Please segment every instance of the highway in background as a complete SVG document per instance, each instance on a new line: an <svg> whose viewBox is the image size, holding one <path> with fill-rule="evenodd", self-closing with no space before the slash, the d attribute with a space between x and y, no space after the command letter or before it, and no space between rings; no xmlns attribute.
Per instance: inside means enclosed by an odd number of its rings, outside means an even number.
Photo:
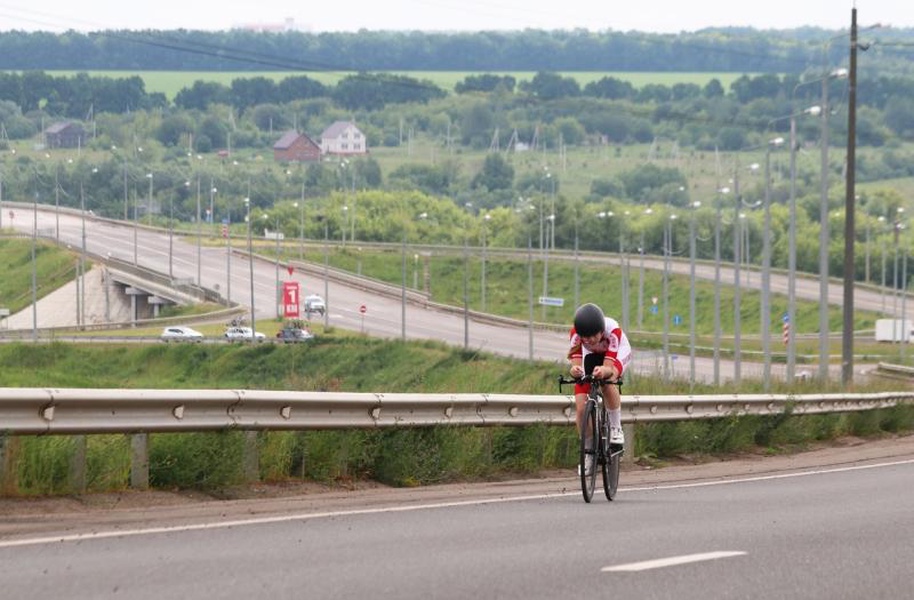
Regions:
<svg viewBox="0 0 914 600"><path fill-rule="evenodd" d="M403 302L393 285L391 295L380 294L323 277L318 270L286 272L286 264L258 258L253 261L253 287L251 283L251 262L239 252L246 251L246 239L232 239L233 253L229 257L228 248L198 244L196 236L170 236L167 231L138 226L134 223L90 218L85 219L86 245L88 254L103 258L108 256L216 290L231 301L250 307L252 298L257 320L277 318L277 282L289 279L300 282L303 295L314 293L325 295L329 308L327 321L330 325L383 338L434 339L470 349L514 357L561 362L566 350L567 333L561 331L529 328L524 322L513 325L465 316L461 310L442 311L429 307L424 303ZM74 249L81 249L83 219L72 211L55 212L53 208L4 202L4 211L16 210L16 218L4 215L4 225L29 235L36 227L41 236L55 238ZM855 306L879 311L885 303L885 294L877 290L859 287L855 290ZM657 352L638 352L634 370L646 374L660 372L664 364ZM818 281L797 277L797 298L818 299ZM691 368L689 355L674 355L670 362L671 375L688 378ZM713 360L696 357L696 375L699 380L712 380ZM742 360L741 376L758 378L762 372L761 363ZM774 292L787 291L787 277L782 273L772 273L771 288ZM832 281L829 290L830 300L839 304L843 296L840 285ZM705 264L696 269L696 277L714 279L714 268ZM733 363L721 361L720 375L723 380L733 376ZM688 276L689 265L680 261L672 264L673 272ZM645 257L645 269L663 269L662 261ZM744 274L746 286L758 287L758 273ZM733 271L722 265L721 278L725 284L733 282ZM774 377L783 378L784 365L774 364L771 369ZM218 234L217 225L206 224L206 234ZM323 258L312 253L311 262L319 264Z"/></svg>

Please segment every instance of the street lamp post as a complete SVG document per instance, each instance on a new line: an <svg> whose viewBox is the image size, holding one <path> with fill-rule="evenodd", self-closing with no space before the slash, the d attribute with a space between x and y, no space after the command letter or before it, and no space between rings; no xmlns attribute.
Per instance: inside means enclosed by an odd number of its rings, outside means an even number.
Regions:
<svg viewBox="0 0 914 600"><path fill-rule="evenodd" d="M227 303L231 306L231 257L232 253L231 236L231 212L230 208L227 208L226 215L227 213L225 230L226 246L226 295Z"/></svg>
<svg viewBox="0 0 914 600"><path fill-rule="evenodd" d="M483 218L482 258L481 267L481 311L486 313L486 273L487 251L487 233L488 223L491 219L491 214L486 213Z"/></svg>
<svg viewBox="0 0 914 600"><path fill-rule="evenodd" d="M406 341L406 298L407 276L406 257L407 235L407 228L404 224L401 248L401 334L401 340Z"/></svg>
<svg viewBox="0 0 914 600"><path fill-rule="evenodd" d="M761 327L763 362L763 387L766 392L770 389L771 361L770 326L771 322L770 295L771 247L771 193L770 162L771 150L782 145L784 141L782 136L769 141L766 148L764 214L763 239L761 313Z"/></svg>
<svg viewBox="0 0 914 600"><path fill-rule="evenodd" d="M828 214L829 210L828 193L828 165L829 133L828 118L829 114L828 95L829 82L833 79L848 78L848 69L837 69L818 79L799 83L794 89L794 95L800 86L811 83L821 82L821 102L819 114L821 114L820 133L821 154L820 223L819 248L819 360L818 376L820 380L825 381L828 375L829 351L829 313L828 290L829 252L829 233Z"/></svg>
<svg viewBox="0 0 914 600"><path fill-rule="evenodd" d="M673 222L677 219L677 215L671 214L668 219L664 229L664 267L662 280L663 322L662 344L663 346L663 375L665 382L670 380L671 363L669 352L669 333L670 326L669 303L669 275L671 264L673 233Z"/></svg>
<svg viewBox="0 0 914 600"><path fill-rule="evenodd" d="M151 226L153 199L153 181L154 177L152 171L146 175L149 180L149 190L147 204L146 208L147 224Z"/></svg>
<svg viewBox="0 0 914 600"><path fill-rule="evenodd" d="M215 223L214 198L217 192L217 188L214 186L214 182L211 176L210 187L210 204L208 214L208 219L211 224Z"/></svg>
<svg viewBox="0 0 914 600"><path fill-rule="evenodd" d="M348 205L343 205L342 209L343 215L343 221L341 229L341 245L344 249L346 245L346 234L348 226L349 214L349 209Z"/></svg>
<svg viewBox="0 0 914 600"><path fill-rule="evenodd" d="M623 330L628 330L629 324L630 303L629 296L629 260L626 243L624 226L630 215L630 211L625 211L624 215L625 219L619 222L619 244L621 279L622 303L622 322Z"/></svg>
<svg viewBox="0 0 914 600"><path fill-rule="evenodd" d="M80 188L81 224L81 253L79 263L79 277L78 281L79 299L79 324L84 330L86 325L85 318L85 281L86 277L85 272L85 266L87 250L86 239L86 223L85 216L86 212L84 187L81 182Z"/></svg>
<svg viewBox="0 0 914 600"><path fill-rule="evenodd" d="M252 246L251 202L249 197L245 197L244 201L246 212L245 220L247 225L247 241L249 261L250 294L251 316L252 337L256 331L255 300L254 269L254 258Z"/></svg>
<svg viewBox="0 0 914 600"><path fill-rule="evenodd" d="M173 216L174 212L173 207L174 204L172 196L170 194L169 203L169 219L168 223L169 245L169 276L172 280L174 278L173 269L173 255L174 239L173 241L174 233L174 220Z"/></svg>
<svg viewBox="0 0 914 600"><path fill-rule="evenodd" d="M275 280L274 293L277 319L281 318L280 307L280 278L279 273L280 243L279 220L279 215L276 213L273 235L276 243L275 246L275 258L274 262L275 270ZM269 217L265 212L262 217L265 223L268 221Z"/></svg>
<svg viewBox="0 0 914 600"><path fill-rule="evenodd" d="M719 385L720 379L720 350L722 329L721 322L721 234L720 230L722 222L722 201L719 197L716 204L715 221L715 241L714 245L715 249L715 272L714 295L714 334L713 365L714 381L715 385ZM725 195L729 193L729 187L718 188L718 194Z"/></svg>
<svg viewBox="0 0 914 600"><path fill-rule="evenodd" d="M644 226L642 225L640 236L640 245L638 249L640 255L639 278L638 301L637 319L639 329L643 327L644 290L644 283L645 273L644 269L645 251L645 235ZM654 209L648 208L644 210L645 215L651 215Z"/></svg>
<svg viewBox="0 0 914 600"><path fill-rule="evenodd" d="M701 206L701 202L696 200L691 205L692 210L690 215L689 232L690 274L690 287L689 310L690 332L690 390L694 386L696 379L696 321L697 317L696 298L696 238L695 217L697 210Z"/></svg>
<svg viewBox="0 0 914 600"><path fill-rule="evenodd" d="M741 260L742 233L741 210L742 201L739 191L739 180L735 177L733 182L734 186L734 204L735 208L733 228L734 274L734 373L734 383L739 384L741 379L741 276L740 272Z"/></svg>
<svg viewBox="0 0 914 600"><path fill-rule="evenodd" d="M303 182L302 187L302 199L299 206L299 202L294 202L293 205L296 208L300 208L299 239L299 260L303 261L304 230L304 195L305 185Z"/></svg>
<svg viewBox="0 0 914 600"><path fill-rule="evenodd" d="M881 236L880 234L881 264L881 283L880 287L881 291L882 311L884 314L886 310L886 299L885 295L886 291L886 271L887 267L886 258L886 247L885 234L886 218L883 214L878 217L881 226L880 229Z"/></svg>
<svg viewBox="0 0 914 600"><path fill-rule="evenodd" d="M793 382L795 377L796 359L796 339L797 335L796 310L796 222L797 215L796 196L796 181L797 171L796 162L797 146L796 117L803 114L818 115L821 111L820 106L814 106L789 116L790 124L790 172L789 217L788 235L789 241L788 270L788 305L787 322L790 329L787 344L787 365L786 374L788 382Z"/></svg>
<svg viewBox="0 0 914 600"><path fill-rule="evenodd" d="M197 178L196 201L196 214L197 236L197 285L201 287L202 251L202 234L201 211L201 184L199 174Z"/></svg>
<svg viewBox="0 0 914 600"><path fill-rule="evenodd" d="M796 350L795 342L797 331L797 326L795 321L796 269L796 136L796 116L791 114L789 126L790 160L789 211L788 238L789 242L788 259L788 302L787 323L789 328L789 334L787 342L787 367L786 371L787 381L792 385L795 376Z"/></svg>
<svg viewBox="0 0 914 600"><path fill-rule="evenodd" d="M543 286L543 294L544 302L546 297L548 297L548 268L550 248L549 239L551 226L552 238L554 241L555 218L555 214L551 214L546 217L546 243L544 251ZM546 319L546 314L547 304L544 303L542 310L543 320L545 323Z"/></svg>

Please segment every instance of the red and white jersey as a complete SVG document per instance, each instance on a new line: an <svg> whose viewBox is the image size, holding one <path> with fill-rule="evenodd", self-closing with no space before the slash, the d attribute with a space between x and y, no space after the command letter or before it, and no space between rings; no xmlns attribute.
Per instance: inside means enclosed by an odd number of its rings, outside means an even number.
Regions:
<svg viewBox="0 0 914 600"><path fill-rule="evenodd" d="M618 323L610 317L605 317L605 327L599 339L594 344L586 344L572 326L570 333L570 347L567 357L571 359L579 358L583 361L584 357L592 353L601 353L615 363L616 370L621 376L631 360L632 350L628 339Z"/></svg>

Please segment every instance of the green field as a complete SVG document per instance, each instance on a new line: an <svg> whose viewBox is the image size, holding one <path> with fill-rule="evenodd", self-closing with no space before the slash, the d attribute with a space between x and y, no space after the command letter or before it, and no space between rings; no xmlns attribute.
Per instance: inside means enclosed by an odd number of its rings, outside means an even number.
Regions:
<svg viewBox="0 0 914 600"><path fill-rule="evenodd" d="M192 86L195 81L217 82L227 86L235 79L242 78L265 77L278 81L291 76L307 76L326 85L334 85L347 76L356 73L343 71L247 71L239 72L159 71L88 71L89 76L120 78L139 76L144 80L146 91L164 93L171 101L182 88ZM630 83L637 88L650 84L672 85L678 83L690 83L703 86L713 79L718 79L725 89L743 74L730 72L710 73L636 72L564 72L563 76L572 77L582 86L605 77L613 77ZM483 74L481 72L459 71L401 71L390 73L430 81L445 90L452 91L456 83L464 80L467 76ZM519 82L532 80L536 73L525 71L492 73L499 75L511 75ZM51 76L73 76L77 71L47 71Z"/></svg>

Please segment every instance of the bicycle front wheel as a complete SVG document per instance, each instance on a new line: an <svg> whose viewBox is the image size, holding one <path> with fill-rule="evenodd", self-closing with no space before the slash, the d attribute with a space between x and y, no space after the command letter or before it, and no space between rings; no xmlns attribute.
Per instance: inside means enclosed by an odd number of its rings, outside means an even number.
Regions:
<svg viewBox="0 0 914 600"><path fill-rule="evenodd" d="M585 407L580 440L580 457L579 470L583 496L586 503L591 502L595 488L597 468L597 452L599 436L595 401L589 400Z"/></svg>
<svg viewBox="0 0 914 600"><path fill-rule="evenodd" d="M616 447L610 445L602 465L602 473L604 490L607 500L611 501L614 500L618 487L620 473L622 452Z"/></svg>

